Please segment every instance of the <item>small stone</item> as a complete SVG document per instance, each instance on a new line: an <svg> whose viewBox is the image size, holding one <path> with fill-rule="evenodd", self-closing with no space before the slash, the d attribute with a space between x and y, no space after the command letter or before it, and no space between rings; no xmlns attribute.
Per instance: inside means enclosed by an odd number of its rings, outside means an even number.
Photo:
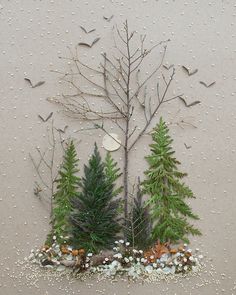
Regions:
<svg viewBox="0 0 236 295"><path fill-rule="evenodd" d="M56 270L59 272L61 272L65 270L65 266L63 265L59 265L61 266L58 266Z"/></svg>
<svg viewBox="0 0 236 295"><path fill-rule="evenodd" d="M64 260L60 261L60 264L66 266L67 267L71 267L75 266L75 263L77 262L73 261Z"/></svg>
<svg viewBox="0 0 236 295"><path fill-rule="evenodd" d="M31 253L28 258L30 260L32 260L34 257L34 253Z"/></svg>
<svg viewBox="0 0 236 295"><path fill-rule="evenodd" d="M145 267L146 272L149 274L153 272L153 267L150 265L149 265Z"/></svg>

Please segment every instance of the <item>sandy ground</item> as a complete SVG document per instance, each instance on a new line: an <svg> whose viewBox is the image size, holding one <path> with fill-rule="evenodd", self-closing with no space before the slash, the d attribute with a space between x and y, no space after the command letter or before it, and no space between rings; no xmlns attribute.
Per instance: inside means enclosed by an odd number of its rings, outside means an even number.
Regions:
<svg viewBox="0 0 236 295"><path fill-rule="evenodd" d="M190 1L139 0L63 1L31 1L6 0L0 2L0 26L1 30L0 47L1 84L0 129L1 138L0 153L0 226L1 230L0 249L0 295L30 294L50 295L57 294L107 294L111 295L132 294L228 294L236 294L236 257L235 253L236 239L235 214L236 153L236 73L236 50L235 31L236 6L234 0ZM199 214L201 219L197 224L203 232L203 236L192 240L192 248L198 247L210 260L200 277L187 279L179 282L140 285L122 281L111 284L106 282L97 282L94 278L85 282L62 280L40 276L37 286L30 286L35 280L34 271L29 269L22 271L16 262L29 255L31 249L41 246L49 228L49 205L33 195L33 187L37 177L29 159L29 152L36 156L35 147L47 148L47 127L50 123L43 123L38 117L38 113L45 117L52 111L55 125L60 128L69 125L66 135L76 139L78 152L82 166L92 151L92 146L95 138L102 150L102 132L76 133L83 123L70 119L59 112L57 107L47 102L46 98L68 91L68 86L61 84L57 74L51 70L65 70L68 64L57 57L62 55L68 56L67 46L73 48L80 41L90 42L98 36L102 39L91 49L82 49L82 57L96 64L101 52L111 50L112 30L114 24L120 26L125 19L129 20L130 27L142 34L147 34L147 39L151 44L170 38L165 63L176 65L176 76L172 91L176 93L183 93L188 101L200 100L201 104L187 109L180 100L167 105L160 112L167 121L172 123L170 127L178 159L182 162L182 169L190 174L186 180L198 198L192 202L193 210ZM147 166L142 156L148 152L149 137L145 136L133 151L131 164L130 181ZM189 76L181 69L182 64L198 70L195 75ZM24 77L30 78L34 84L43 80L45 84L36 88L30 88ZM95 33L87 35L80 29L80 25L89 29L96 28ZM206 89L199 81L210 83L216 80L216 84ZM121 153L117 151L113 155L122 167ZM181 119L193 125L178 126ZM156 63L159 56L153 55L150 64ZM115 16L108 23L103 17ZM149 64L146 64L143 70L149 72ZM184 143L191 147L186 150Z"/></svg>

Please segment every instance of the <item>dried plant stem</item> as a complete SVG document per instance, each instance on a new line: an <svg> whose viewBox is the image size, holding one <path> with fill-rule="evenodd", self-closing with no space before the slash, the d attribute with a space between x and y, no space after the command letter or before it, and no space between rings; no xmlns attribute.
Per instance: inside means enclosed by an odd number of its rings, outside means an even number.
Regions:
<svg viewBox="0 0 236 295"><path fill-rule="evenodd" d="M49 191L49 193L44 195L47 200L49 200L50 206L50 211L51 223L53 223L52 217L53 215L53 198L55 191L55 182L57 178L58 174L58 172L56 160L56 156L57 142L53 120L52 120L50 128L48 131L48 143L49 147L44 151L42 152L37 146L36 150L40 159L37 162L35 159L30 153L29 157L37 174L42 185L45 189ZM64 149L60 132L58 132L60 144L62 150ZM45 176L43 172L45 168L47 172ZM49 174L49 179L48 177Z"/></svg>

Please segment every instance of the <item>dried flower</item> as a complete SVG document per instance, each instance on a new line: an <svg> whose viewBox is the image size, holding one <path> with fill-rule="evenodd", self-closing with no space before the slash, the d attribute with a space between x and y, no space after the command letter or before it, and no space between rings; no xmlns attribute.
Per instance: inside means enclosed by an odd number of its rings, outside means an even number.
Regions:
<svg viewBox="0 0 236 295"><path fill-rule="evenodd" d="M121 259L122 258L122 254L120 253L116 253L116 254L112 256L115 258Z"/></svg>

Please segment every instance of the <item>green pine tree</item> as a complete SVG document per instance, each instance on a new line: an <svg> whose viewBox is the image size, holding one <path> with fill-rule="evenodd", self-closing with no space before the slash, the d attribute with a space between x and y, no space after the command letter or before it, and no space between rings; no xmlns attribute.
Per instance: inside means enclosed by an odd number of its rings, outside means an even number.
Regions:
<svg viewBox="0 0 236 295"><path fill-rule="evenodd" d="M72 241L72 244L77 247L83 247L88 251L97 252L102 249L110 248L113 244L120 229L117 219L118 212L119 200L113 200L114 194L114 184L107 181L104 169L104 164L98 151L97 145L95 144L94 153L89 161L88 165L84 167L84 176L81 183L81 194L73 199L73 210L70 217Z"/></svg>
<svg viewBox="0 0 236 295"><path fill-rule="evenodd" d="M120 168L117 167L117 164L112 157L110 152L109 151L106 155L104 163L105 167L104 168L105 175L109 185L114 185L114 187L117 180L122 174L121 172L120 174ZM113 197L115 197L119 195L122 191L122 187L121 186L113 190Z"/></svg>
<svg viewBox="0 0 236 295"><path fill-rule="evenodd" d="M56 181L57 183L57 190L54 196L53 221L53 231L56 236L58 241L64 241L64 237L68 235L69 216L71 212L72 208L71 201L74 197L78 195L78 190L80 179L76 174L78 173L78 162L77 155L73 141L70 141L65 151L64 158L61 168L59 171L59 175Z"/></svg>
<svg viewBox="0 0 236 295"><path fill-rule="evenodd" d="M133 248L140 249L145 249L150 245L151 241L151 220L149 212L149 208L144 204L142 200L143 196L143 192L141 191L140 184L140 177L138 180L138 187L136 196L133 202L131 210L129 214L128 219L126 223L127 228L126 229L126 235L127 239L131 244Z"/></svg>
<svg viewBox="0 0 236 295"><path fill-rule="evenodd" d="M181 181L181 179L188 174L177 171L180 163L174 156L174 152L171 146L173 141L168 133L170 131L161 117L159 124L154 129L152 135L153 143L150 145L152 154L146 157L150 169L144 172L147 178L142 184L144 192L148 194L150 198L147 203L151 208L151 214L153 222L152 238L154 241L158 239L162 242L168 242L166 241L176 242L180 240L188 242L187 234L198 235L202 233L192 225L188 223L188 218L196 220L200 218L197 215L192 213L190 206L185 201L186 198L195 198L190 188Z"/></svg>

